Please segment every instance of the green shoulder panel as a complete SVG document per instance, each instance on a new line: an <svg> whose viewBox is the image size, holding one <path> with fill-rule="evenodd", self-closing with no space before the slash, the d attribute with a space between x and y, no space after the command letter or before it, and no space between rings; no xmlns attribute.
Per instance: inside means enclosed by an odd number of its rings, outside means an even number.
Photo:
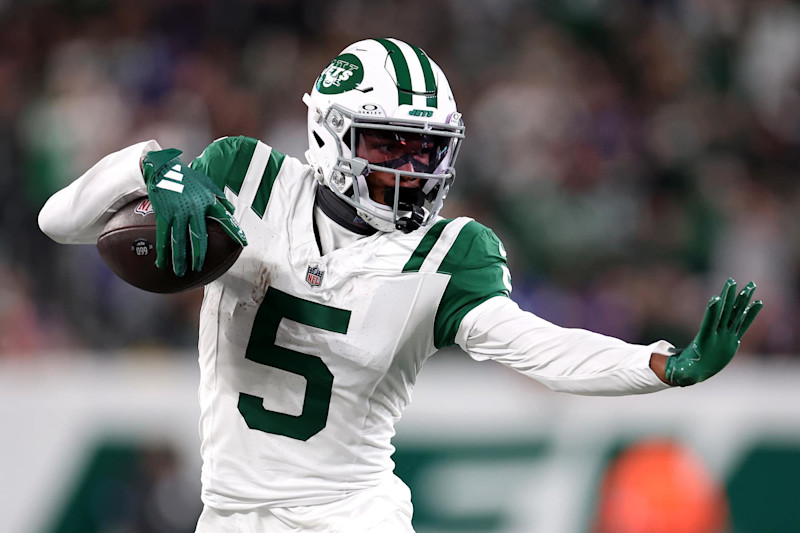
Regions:
<svg viewBox="0 0 800 533"><path fill-rule="evenodd" d="M257 143L255 139L241 136L235 137L226 137L216 140L205 149L201 155L192 161L191 168L202 172L211 177L214 182L223 189L227 186L231 190L238 195L240 191Z"/></svg>
<svg viewBox="0 0 800 533"><path fill-rule="evenodd" d="M471 221L464 226L439 267L438 272L449 274L450 279L436 314L434 328L434 344L438 349L455 344L456 334L464 316L479 304L495 296L509 296L511 291L510 275L506 263L506 254L501 242L492 230L474 221Z"/></svg>
<svg viewBox="0 0 800 533"><path fill-rule="evenodd" d="M258 143L256 139L243 136L220 138L207 147L202 154L191 163L191 167L208 175L222 188L226 187L239 196ZM251 208L259 217L263 218L273 186L286 156L275 149L271 149L262 174L252 203Z"/></svg>

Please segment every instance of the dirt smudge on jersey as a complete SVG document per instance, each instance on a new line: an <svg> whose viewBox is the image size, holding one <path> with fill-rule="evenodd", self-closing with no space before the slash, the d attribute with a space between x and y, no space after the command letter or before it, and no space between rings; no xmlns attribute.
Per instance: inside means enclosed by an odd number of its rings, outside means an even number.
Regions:
<svg viewBox="0 0 800 533"><path fill-rule="evenodd" d="M251 296L253 302L260 305L264 299L272 277L272 272L270 266L269 265L263 264L259 266L258 272L254 279Z"/></svg>

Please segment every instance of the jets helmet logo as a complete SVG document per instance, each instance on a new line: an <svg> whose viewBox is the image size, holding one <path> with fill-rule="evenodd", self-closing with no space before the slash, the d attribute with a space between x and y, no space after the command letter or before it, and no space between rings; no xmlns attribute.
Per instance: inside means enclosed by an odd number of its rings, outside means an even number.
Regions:
<svg viewBox="0 0 800 533"><path fill-rule="evenodd" d="M308 284L312 287L317 287L321 285L322 280L324 276L324 271L320 269L319 265L314 264L307 267L306 280Z"/></svg>
<svg viewBox="0 0 800 533"><path fill-rule="evenodd" d="M363 67L359 58L352 54L342 54L331 61L327 68L322 72L317 81L316 87L319 92L325 94L336 94L348 91L353 89L364 79Z"/></svg>

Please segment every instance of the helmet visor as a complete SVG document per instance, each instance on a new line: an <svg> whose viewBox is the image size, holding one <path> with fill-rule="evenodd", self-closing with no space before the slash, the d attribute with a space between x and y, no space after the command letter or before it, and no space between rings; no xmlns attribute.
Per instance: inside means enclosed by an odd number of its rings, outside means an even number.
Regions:
<svg viewBox="0 0 800 533"><path fill-rule="evenodd" d="M430 174L441 173L448 167L453 143L453 137L426 133L401 132L384 129L377 129L359 128L356 132L356 156L364 159L374 165L391 169Z"/></svg>

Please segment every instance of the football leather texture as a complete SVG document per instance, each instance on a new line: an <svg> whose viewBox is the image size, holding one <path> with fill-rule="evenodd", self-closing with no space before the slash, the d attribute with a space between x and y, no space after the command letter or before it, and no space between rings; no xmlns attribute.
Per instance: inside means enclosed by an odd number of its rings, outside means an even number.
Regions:
<svg viewBox="0 0 800 533"><path fill-rule="evenodd" d="M238 258L243 248L227 235L219 223L207 218L208 247L202 270L198 272L191 270L191 253L187 249L187 271L181 278L173 273L171 259L164 269L156 268L156 218L150 201L146 198L140 198L124 206L107 222L97 242L97 248L102 259L117 276L129 284L146 291L165 294L186 291L200 287L213 281L226 272Z"/></svg>

